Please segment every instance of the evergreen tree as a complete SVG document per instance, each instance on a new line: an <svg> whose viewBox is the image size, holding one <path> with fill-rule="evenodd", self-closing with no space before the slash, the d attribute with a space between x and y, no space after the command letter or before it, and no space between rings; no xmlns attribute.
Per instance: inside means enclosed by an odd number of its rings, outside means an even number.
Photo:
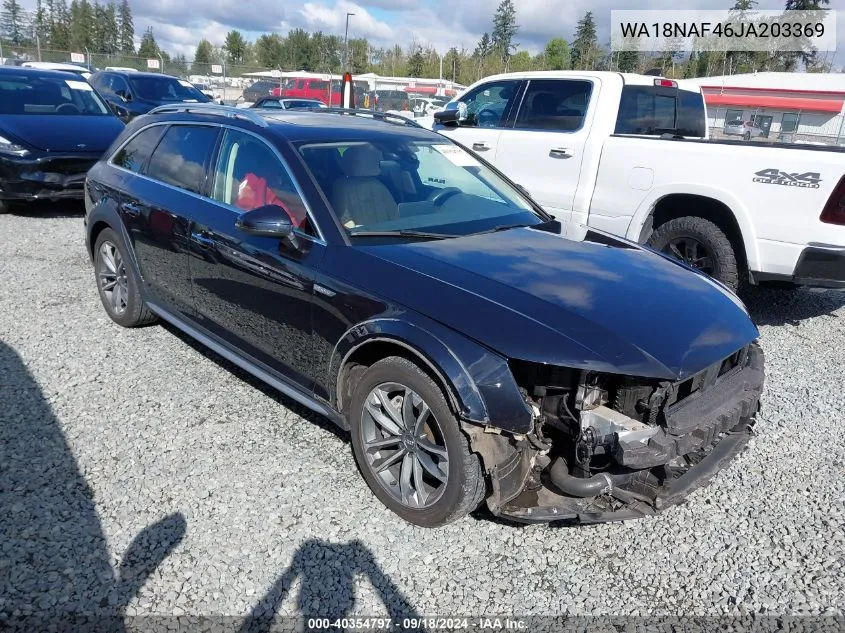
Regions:
<svg viewBox="0 0 845 633"><path fill-rule="evenodd" d="M207 39L202 39L197 46L194 56L193 64L196 65L207 66L213 63L214 54L212 45ZM200 68L195 69L200 71ZM204 72L208 72L206 69Z"/></svg>
<svg viewBox="0 0 845 633"><path fill-rule="evenodd" d="M492 46L497 52L506 64L518 45L512 41L519 29L519 27L516 21L516 12L512 0L502 0L499 5L494 15L494 25L491 37Z"/></svg>
<svg viewBox="0 0 845 633"><path fill-rule="evenodd" d="M128 0L122 0L118 13L119 20L119 47L121 52L127 55L135 55L134 36L134 24L131 9Z"/></svg>
<svg viewBox="0 0 845 633"><path fill-rule="evenodd" d="M88 0L73 0L70 7L70 22L69 26L71 47L75 50L94 50L94 39L95 31L94 12L92 7Z"/></svg>
<svg viewBox="0 0 845 633"><path fill-rule="evenodd" d="M278 68L283 64L284 50L284 44L282 39L277 33L261 35L256 41L254 46L255 54L258 64L264 67L271 68ZM195 62L203 60L197 59L200 55L204 40L197 48L195 58ZM208 54L210 60L210 44L208 44ZM202 51L203 59L206 55L204 50Z"/></svg>
<svg viewBox="0 0 845 633"><path fill-rule="evenodd" d="M51 10L51 23L50 44L52 49L59 50L67 50L71 48L70 41L70 31L69 27L70 17L69 11L65 0L54 0Z"/></svg>
<svg viewBox="0 0 845 633"><path fill-rule="evenodd" d="M42 46L49 46L51 33L50 24L50 17L48 8L41 0L37 0L35 12L33 16L33 29Z"/></svg>
<svg viewBox="0 0 845 633"><path fill-rule="evenodd" d="M232 30L227 34L223 48L225 49L228 61L233 64L242 64L246 55L247 49L247 43L242 34L236 30Z"/></svg>
<svg viewBox="0 0 845 633"><path fill-rule="evenodd" d="M2 14L0 14L0 35L9 40L16 45L21 44L25 31L25 13L18 0L4 0Z"/></svg>
<svg viewBox="0 0 845 633"><path fill-rule="evenodd" d="M410 77L418 78L423 75L423 69L424 59L421 50L417 49L414 53L409 56L407 64L407 72Z"/></svg>
<svg viewBox="0 0 845 633"><path fill-rule="evenodd" d="M576 36L572 46L571 59L572 57L572 68L578 70L592 70L595 64L598 53L597 36L596 25L591 11L587 11L583 18L579 20L576 31Z"/></svg>
<svg viewBox="0 0 845 633"><path fill-rule="evenodd" d="M545 68L551 70L567 70L571 68L571 58L570 47L564 38L553 38L546 44L545 51Z"/></svg>
<svg viewBox="0 0 845 633"><path fill-rule="evenodd" d="M152 27L147 27L147 28L142 37L138 50L138 56L143 59L158 59L159 53L161 52L155 39Z"/></svg>
<svg viewBox="0 0 845 633"><path fill-rule="evenodd" d="M640 55L639 51L633 50L627 50L625 51L621 51L617 54L616 67L619 72L636 72L638 69L640 61Z"/></svg>

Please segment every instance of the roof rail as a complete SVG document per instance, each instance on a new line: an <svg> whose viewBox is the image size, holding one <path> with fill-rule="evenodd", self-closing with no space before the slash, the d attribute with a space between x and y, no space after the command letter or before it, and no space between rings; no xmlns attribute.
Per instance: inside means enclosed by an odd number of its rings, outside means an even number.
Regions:
<svg viewBox="0 0 845 633"><path fill-rule="evenodd" d="M421 128L421 126L412 119L400 115L366 109L356 108L328 107L319 107L315 108L302 108L313 112L345 114L350 115L362 116L385 121L394 121L408 126Z"/></svg>
<svg viewBox="0 0 845 633"><path fill-rule="evenodd" d="M187 113L195 112L194 113L231 118L236 118L249 121L261 127L268 127L268 122L261 116L254 112L250 112L248 108L236 108L231 106L203 103L178 103L159 106L149 111L148 114Z"/></svg>

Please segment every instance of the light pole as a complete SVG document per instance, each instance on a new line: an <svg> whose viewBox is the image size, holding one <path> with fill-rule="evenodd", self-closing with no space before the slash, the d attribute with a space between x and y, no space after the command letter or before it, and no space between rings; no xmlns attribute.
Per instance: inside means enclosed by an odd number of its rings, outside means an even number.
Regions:
<svg viewBox="0 0 845 633"><path fill-rule="evenodd" d="M159 57L160 65L160 73L164 74L163 73L164 67L163 57L160 51L159 52L158 50L157 55Z"/></svg>
<svg viewBox="0 0 845 633"><path fill-rule="evenodd" d="M346 15L346 22L344 40L344 66L343 70L344 72L348 69L347 67L349 58L348 45L348 35L349 17L355 15L355 13L347 12Z"/></svg>

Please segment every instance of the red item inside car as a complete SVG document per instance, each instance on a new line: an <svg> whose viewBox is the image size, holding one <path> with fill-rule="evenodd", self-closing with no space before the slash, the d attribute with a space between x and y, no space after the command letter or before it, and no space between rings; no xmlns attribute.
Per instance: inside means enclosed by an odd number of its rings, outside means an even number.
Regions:
<svg viewBox="0 0 845 633"><path fill-rule="evenodd" d="M250 210L267 205L277 205L287 213L295 227L301 228L307 217L303 209L298 209L294 212L289 209L268 185L266 179L249 172L240 183L235 206L243 210Z"/></svg>

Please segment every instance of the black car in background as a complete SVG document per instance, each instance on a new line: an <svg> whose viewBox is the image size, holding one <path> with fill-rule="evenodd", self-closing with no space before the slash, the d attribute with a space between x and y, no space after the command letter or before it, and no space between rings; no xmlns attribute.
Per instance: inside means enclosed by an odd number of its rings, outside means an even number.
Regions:
<svg viewBox="0 0 845 633"><path fill-rule="evenodd" d="M86 239L103 308L114 322L129 328L163 318L235 364L350 431L353 451L365 481L384 504L408 521L425 526L441 525L474 510L484 498L492 512L524 521L604 521L650 515L685 498L742 450L750 438L764 377L757 330L740 300L722 285L670 257L589 227L563 226L491 166L451 140L400 117L365 111L323 109L278 111L178 105L160 109L129 124L109 154L89 171L86 189Z"/></svg>
<svg viewBox="0 0 845 633"><path fill-rule="evenodd" d="M0 65L0 209L13 203L39 199L82 198L85 174L126 126L82 77L69 73Z"/></svg>
<svg viewBox="0 0 845 633"><path fill-rule="evenodd" d="M369 108L379 111L410 111L410 98L407 92L399 90L376 90L369 93L370 99Z"/></svg>
<svg viewBox="0 0 845 633"><path fill-rule="evenodd" d="M256 102L261 98L267 96L271 96L273 90L279 87L279 81L271 81L259 80L243 90L243 100L246 102Z"/></svg>
<svg viewBox="0 0 845 633"><path fill-rule="evenodd" d="M212 101L191 83L178 77L157 73L118 71L104 71L96 73L89 78L89 82L101 93L115 113L122 119L127 122L135 117L146 113L157 106L185 102L206 103Z"/></svg>

